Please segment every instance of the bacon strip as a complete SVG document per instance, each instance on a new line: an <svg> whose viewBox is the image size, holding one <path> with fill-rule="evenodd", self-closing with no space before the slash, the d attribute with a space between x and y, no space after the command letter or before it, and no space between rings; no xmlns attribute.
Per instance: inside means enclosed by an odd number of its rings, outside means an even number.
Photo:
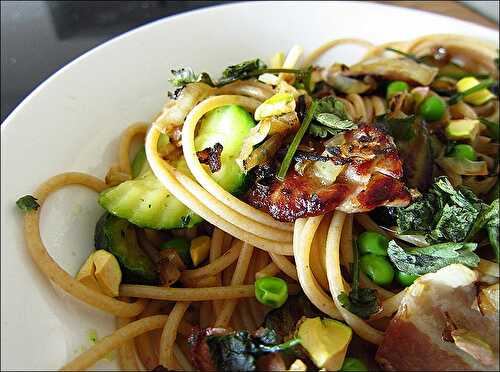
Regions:
<svg viewBox="0 0 500 372"><path fill-rule="evenodd" d="M403 175L403 166L392 138L375 128L368 126L363 127L344 133L344 143L326 149L331 156L330 160L336 164L345 164L345 168L332 184L327 184L310 172L299 174L296 170L291 170L283 182L273 179L269 184L263 184L256 182L246 196L247 202L257 208L265 211L280 221L293 222L298 218L315 216L328 213L336 209L349 213L366 212L380 206L406 206L411 200L410 194L401 179Z"/></svg>

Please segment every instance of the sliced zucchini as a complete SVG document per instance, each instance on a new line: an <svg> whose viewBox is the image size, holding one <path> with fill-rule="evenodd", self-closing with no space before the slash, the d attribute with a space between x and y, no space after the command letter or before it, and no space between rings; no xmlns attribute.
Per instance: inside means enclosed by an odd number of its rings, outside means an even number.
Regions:
<svg viewBox="0 0 500 372"><path fill-rule="evenodd" d="M135 227L126 220L118 218L106 212L97 222L94 236L96 250L103 249L114 255L118 261L122 271L124 283L134 283L155 284L158 280L158 274L156 266L147 255L143 252L138 243Z"/></svg>
<svg viewBox="0 0 500 372"><path fill-rule="evenodd" d="M135 157L132 163L132 168L134 179L124 182L114 187L104 190L99 197L99 204L113 215L123 218L140 227L154 229L170 229L191 227L203 220L197 215L171 195L153 173L149 166L143 148ZM202 121L195 142L196 150L202 150L219 143L223 146L221 157L221 169L213 173L212 177L226 190L232 193L240 193L244 187L246 177L239 167L235 160L238 156L244 139L255 124L252 116L241 107L234 105L229 105L214 110L208 113ZM186 162L182 157L174 165L177 169L185 174L190 175Z"/></svg>
<svg viewBox="0 0 500 372"><path fill-rule="evenodd" d="M195 146L197 151L212 147L219 142L223 147L221 155L221 168L219 171L212 173L212 176L220 186L229 192L239 194L245 186L246 175L241 170L235 160L239 156L244 139L248 136L251 128L255 126L255 122L250 114L246 110L239 106L235 105L227 105L213 110L206 114L199 126L198 134L195 139Z"/></svg>
<svg viewBox="0 0 500 372"><path fill-rule="evenodd" d="M160 181L156 178L151 169L147 169L142 171L141 175L135 179L124 182L114 187L107 189L100 194L99 199L99 204L104 208L114 215L123 218L140 227L155 229L167 229L191 227L203 220L170 194ZM188 168L183 159L178 162L177 167L179 169Z"/></svg>

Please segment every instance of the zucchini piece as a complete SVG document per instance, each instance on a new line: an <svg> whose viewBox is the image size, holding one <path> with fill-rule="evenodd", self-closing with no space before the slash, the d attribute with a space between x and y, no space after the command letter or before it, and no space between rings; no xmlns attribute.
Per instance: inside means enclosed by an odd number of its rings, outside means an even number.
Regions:
<svg viewBox="0 0 500 372"><path fill-rule="evenodd" d="M104 208L114 215L126 219L130 222L140 227L155 229L167 229L191 227L203 220L170 194L160 181L156 178L146 161L145 161L139 177L122 183L114 187L105 190L100 194L98 202ZM176 167L184 173L188 173L187 166L183 158L177 162Z"/></svg>
<svg viewBox="0 0 500 372"><path fill-rule="evenodd" d="M132 173L132 178L136 178L149 168L146 157L145 148L146 147L142 146L137 153L134 158L131 165Z"/></svg>
<svg viewBox="0 0 500 372"><path fill-rule="evenodd" d="M158 274L156 266L152 261L142 250L139 245L136 234L135 227L126 220L115 217L109 213L105 213L99 220L96 225L95 232L95 246L96 250L103 249L115 256L122 270L124 284L125 283L157 284L158 280Z"/></svg>
<svg viewBox="0 0 500 372"><path fill-rule="evenodd" d="M243 108L237 105L226 105L213 110L206 114L199 126L198 133L195 139L195 147L197 152L213 146L219 142L223 147L221 155L221 168L219 171L212 173L212 176L220 186L229 192L235 194L242 194L246 185L246 175L241 170L236 162L236 158L239 156L244 139L249 135L251 128L255 126L255 122L250 114Z"/></svg>
<svg viewBox="0 0 500 372"><path fill-rule="evenodd" d="M140 150L132 162L133 174L135 178L103 191L100 195L98 201L100 205L113 215L123 218L140 227L154 229L190 228L203 220L197 215L171 195L168 191L154 175L148 164L144 151ZM228 105L209 112L202 121L194 144L199 151L219 143L224 147L221 154L221 169L211 175L225 190L235 194L241 193L246 185L246 176L240 169L235 160L239 155L243 141L249 134L250 130L255 124L251 115L241 107L236 105ZM173 165L182 173L190 175L186 162L182 157Z"/></svg>

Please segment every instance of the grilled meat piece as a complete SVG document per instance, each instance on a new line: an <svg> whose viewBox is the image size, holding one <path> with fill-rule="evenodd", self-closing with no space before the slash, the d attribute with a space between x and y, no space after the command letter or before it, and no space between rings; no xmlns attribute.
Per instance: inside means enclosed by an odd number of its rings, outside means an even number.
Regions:
<svg viewBox="0 0 500 372"><path fill-rule="evenodd" d="M319 165L323 170L319 173L313 161L305 172L298 173L295 169L290 170L283 182L275 179L262 183L257 180L246 196L247 202L257 208L265 211L280 221L293 222L298 218L315 216L328 213L336 209L349 213L366 212L380 206L406 206L411 200L410 194L402 181L403 169L396 147L391 137L374 127L365 126L346 132L333 142L340 143L326 148L330 158L326 167ZM333 172L341 170L337 177L332 174L333 183L329 179L328 172ZM328 169L331 164L338 165Z"/></svg>
<svg viewBox="0 0 500 372"><path fill-rule="evenodd" d="M376 354L376 361L387 371L440 371L475 370L480 371L499 370L499 340L498 333L499 319L498 310L489 314L483 314L478 304L477 274L464 266L454 264L435 272L421 277L408 289L396 315L391 321L385 333L385 337Z"/></svg>

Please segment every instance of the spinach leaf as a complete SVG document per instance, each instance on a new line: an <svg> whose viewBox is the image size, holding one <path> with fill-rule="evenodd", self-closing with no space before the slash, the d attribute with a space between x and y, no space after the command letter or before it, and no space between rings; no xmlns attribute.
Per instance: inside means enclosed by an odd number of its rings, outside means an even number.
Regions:
<svg viewBox="0 0 500 372"><path fill-rule="evenodd" d="M311 125L308 133L317 137L324 138L329 134L334 135L347 130L356 129L357 125L351 120L347 116L344 105L341 101L332 96L328 96L317 101L317 106L314 112L313 116L315 120Z"/></svg>
<svg viewBox="0 0 500 372"><path fill-rule="evenodd" d="M373 314L377 313L380 309L380 304L377 297L376 290L369 288L359 288L359 261L357 244L355 241L353 252L353 263L351 266L352 278L352 286L351 291L348 295L344 292L338 295L338 299L343 307L352 313L364 319L368 319Z"/></svg>
<svg viewBox="0 0 500 372"><path fill-rule="evenodd" d="M258 357L264 354L285 351L289 350L300 344L300 339L293 338L282 344L277 344L278 336L274 330L264 328L258 330L252 335L245 331L237 331L226 335L218 336L214 335L206 337L206 341L213 360L218 370L239 371L252 371L256 370L256 361Z"/></svg>
<svg viewBox="0 0 500 372"><path fill-rule="evenodd" d="M476 267L479 263L479 257L473 251L477 248L477 243L443 243L420 248L415 248L406 250L401 247L393 240L389 242L388 250L388 254L391 261L400 271L414 275L422 275L427 273L434 272L442 268L451 264L462 264L471 267Z"/></svg>
<svg viewBox="0 0 500 372"><path fill-rule="evenodd" d="M30 195L27 195L22 197L16 201L16 205L22 210L25 212L34 211L32 210L37 210L41 206L37 203L37 199Z"/></svg>
<svg viewBox="0 0 500 372"><path fill-rule="evenodd" d="M434 243L443 242L460 242L464 240L469 232L479 214L483 208L483 204L469 189L462 187L455 189L446 177L437 177L429 192L405 208L396 208L398 231L401 234L421 234L425 236L427 241Z"/></svg>

